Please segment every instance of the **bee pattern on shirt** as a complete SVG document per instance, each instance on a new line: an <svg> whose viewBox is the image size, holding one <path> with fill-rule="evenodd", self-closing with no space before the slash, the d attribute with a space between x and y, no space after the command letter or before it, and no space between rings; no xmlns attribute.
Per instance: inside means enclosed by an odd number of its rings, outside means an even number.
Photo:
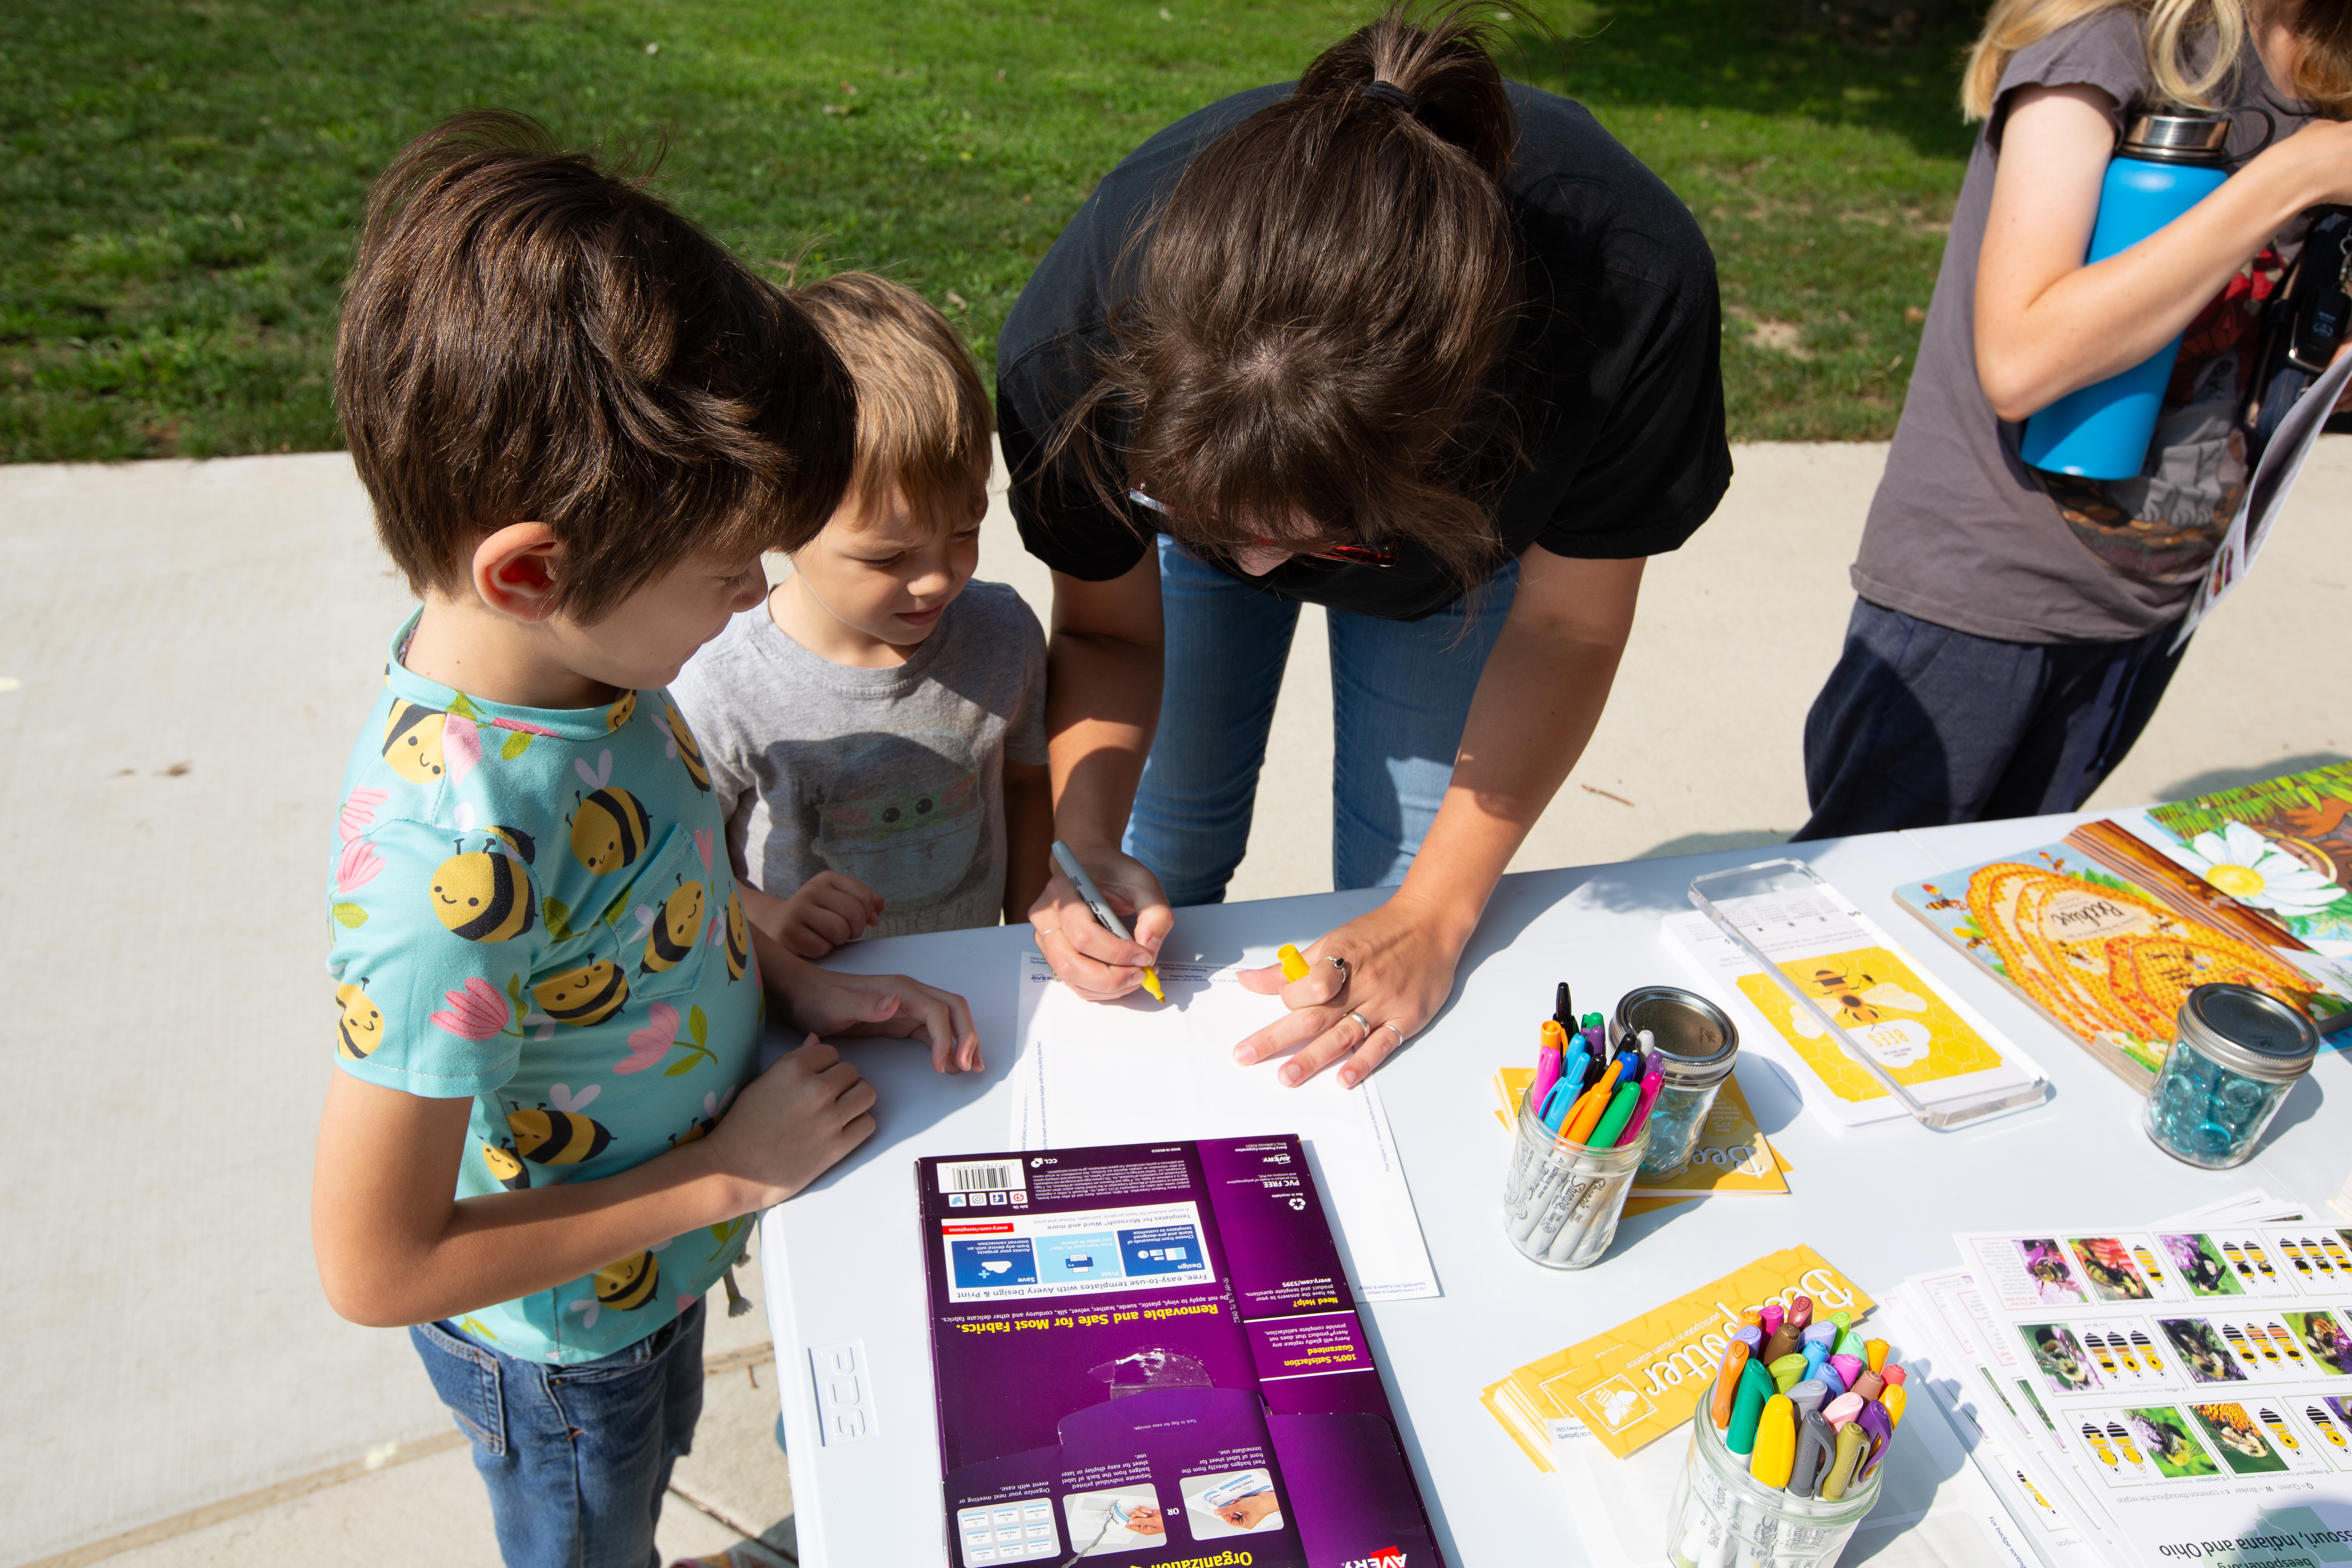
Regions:
<svg viewBox="0 0 2352 1568"><path fill-rule="evenodd" d="M510 853L528 866L535 864L535 841L532 836L520 828L502 825L492 825L486 830L507 846Z"/></svg>
<svg viewBox="0 0 2352 1568"><path fill-rule="evenodd" d="M739 891L730 888L726 912L726 956L730 980L740 980L744 976L749 954L748 925Z"/></svg>
<svg viewBox="0 0 2352 1568"><path fill-rule="evenodd" d="M667 971L689 954L700 934L705 895L701 882L681 880L680 886L667 898L646 942L641 970L650 973Z"/></svg>
<svg viewBox="0 0 2352 1568"><path fill-rule="evenodd" d="M363 993L364 983L339 984L335 994L341 1010L337 1047L339 1054L350 1060L363 1060L384 1037L383 1018L379 1006Z"/></svg>
<svg viewBox="0 0 2352 1568"><path fill-rule="evenodd" d="M716 1091L706 1093L703 1103L705 1116L692 1121L686 1131L672 1136L671 1142L674 1148L701 1140L715 1130L735 1090L731 1085L723 1095Z"/></svg>
<svg viewBox="0 0 2352 1568"><path fill-rule="evenodd" d="M488 1143L481 1144L481 1157L486 1167L501 1186L509 1191L527 1190L530 1184L529 1169L516 1151L512 1142L495 1147Z"/></svg>
<svg viewBox="0 0 2352 1568"><path fill-rule="evenodd" d="M673 705L665 703L666 721L689 779L699 791L707 793L711 789L709 772L687 721Z"/></svg>
<svg viewBox="0 0 2352 1568"><path fill-rule="evenodd" d="M531 882L523 866L509 855L488 848L466 853L462 838L457 841L458 851L435 872L430 895L436 916L453 933L469 942L499 942L529 932L535 921L535 901Z"/></svg>
<svg viewBox="0 0 2352 1568"><path fill-rule="evenodd" d="M416 784L432 784L446 772L443 747L446 712L405 700L395 700L391 707L381 752L396 773Z"/></svg>
<svg viewBox="0 0 2352 1568"><path fill-rule="evenodd" d="M628 1003L628 984L615 963L598 958L583 966L563 973L533 987L532 994L541 1010L557 1023L583 1028L602 1022Z"/></svg>
<svg viewBox="0 0 2352 1568"><path fill-rule="evenodd" d="M619 1311L635 1311L654 1299L658 1284L658 1264L650 1249L613 1263L597 1271L593 1278L597 1303Z"/></svg>
<svg viewBox="0 0 2352 1568"><path fill-rule="evenodd" d="M637 704L637 693L634 690L625 691L611 705L606 713L607 732L615 731L629 722L634 716Z"/></svg>
<svg viewBox="0 0 2352 1568"><path fill-rule="evenodd" d="M514 1138L514 1151L522 1158L542 1165L577 1164L598 1156L613 1142L610 1131L584 1113L584 1106L596 1096L593 1086L575 1098L558 1092L558 1107L511 1108L507 1119Z"/></svg>
<svg viewBox="0 0 2352 1568"><path fill-rule="evenodd" d="M590 871L600 876L634 863L643 853L651 837L651 820L643 805L625 788L601 785L583 799L572 817L571 847L576 858Z"/></svg>

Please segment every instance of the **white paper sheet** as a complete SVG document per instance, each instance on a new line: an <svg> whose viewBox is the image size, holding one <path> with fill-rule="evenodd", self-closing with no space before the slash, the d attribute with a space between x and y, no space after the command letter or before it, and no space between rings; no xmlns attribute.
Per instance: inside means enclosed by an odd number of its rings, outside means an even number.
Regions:
<svg viewBox="0 0 2352 1568"><path fill-rule="evenodd" d="M1234 967L1165 962L1158 967L1169 1000L1160 1005L1139 993L1113 1005L1087 1002L1056 982L1045 960L1033 952L1023 958L1012 1143L1022 1150L1289 1132L1303 1139L1354 1289L1366 1301L1441 1295L1375 1079L1344 1090L1328 1071L1297 1089L1283 1087L1272 1064L1240 1067L1230 1057L1235 1043L1285 1014L1280 999L1244 990Z"/></svg>
<svg viewBox="0 0 2352 1568"><path fill-rule="evenodd" d="M2193 599L2172 647L2177 649L2193 632L2198 625L2250 570L2294 485L2303 466L2352 374L2352 354L2339 354L2281 420L2247 485L2242 503Z"/></svg>

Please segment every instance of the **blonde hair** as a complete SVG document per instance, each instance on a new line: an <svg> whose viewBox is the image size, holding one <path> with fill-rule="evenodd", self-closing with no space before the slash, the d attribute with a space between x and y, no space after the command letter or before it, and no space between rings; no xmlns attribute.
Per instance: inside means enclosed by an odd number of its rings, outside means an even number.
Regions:
<svg viewBox="0 0 2352 1568"><path fill-rule="evenodd" d="M2254 0L1995 0L1981 35L1969 54L1962 79L1961 104L1969 120L1981 120L1990 115L2002 73L2014 54L2077 21L2122 5L2139 13L2148 64L2158 92L2165 100L2192 108L2215 108L2214 93L2232 79L2252 27ZM2298 0L2289 23L2299 45L2292 81L2278 84L2331 119L2352 115L2352 8L2332 0ZM2209 37L2214 46L2206 69L2192 76L2189 62L2195 44Z"/></svg>
<svg viewBox="0 0 2352 1568"><path fill-rule="evenodd" d="M1982 120L1991 113L2002 73L2014 54L2078 21L2120 6L2138 11L2149 68L2159 95L2187 107L2211 108L2213 91L2233 75L2250 29L2247 0L1995 0L1981 35L1970 52L1962 79L1961 104L1969 120ZM2189 48L2200 36L2210 36L2215 46L2206 69L2192 76L2189 67Z"/></svg>
<svg viewBox="0 0 2352 1568"><path fill-rule="evenodd" d="M856 393L856 456L850 492L861 505L872 505L895 480L918 515L955 505L985 488L992 463L992 413L970 352L943 314L914 290L872 273L845 272L794 289L791 297L811 318L848 370Z"/></svg>

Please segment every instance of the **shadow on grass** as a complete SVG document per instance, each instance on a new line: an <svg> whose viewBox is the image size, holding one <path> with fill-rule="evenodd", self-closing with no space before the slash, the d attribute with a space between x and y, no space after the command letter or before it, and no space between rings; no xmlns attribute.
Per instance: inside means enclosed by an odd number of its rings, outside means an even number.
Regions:
<svg viewBox="0 0 2352 1568"><path fill-rule="evenodd" d="M1557 39L1524 24L1511 30L1507 74L1591 104L1722 111L1769 118L1801 116L1818 123L1894 134L1921 156L1966 159L1975 132L1962 121L1956 103L1960 58L1979 26L1970 8L1952 8L1939 22L1899 27L1878 26L1810 0L1619 0L1573 34Z"/></svg>

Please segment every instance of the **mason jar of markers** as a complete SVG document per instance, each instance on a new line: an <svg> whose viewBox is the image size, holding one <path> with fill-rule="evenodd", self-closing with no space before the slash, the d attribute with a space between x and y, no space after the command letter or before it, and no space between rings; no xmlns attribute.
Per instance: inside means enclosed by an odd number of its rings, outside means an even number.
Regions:
<svg viewBox="0 0 2352 1568"><path fill-rule="evenodd" d="M1630 1135L1599 1127L1589 1142L1576 1142L1551 1129L1523 1100L1517 1121L1513 1163L1505 1194L1506 1234L1523 1255L1549 1268L1578 1270L1598 1261L1612 1243L1636 1171L1649 1145L1646 1128Z"/></svg>
<svg viewBox="0 0 2352 1568"><path fill-rule="evenodd" d="M2317 1032L2305 1016L2259 990L2233 984L2209 984L2190 989L2178 1016L2176 1039L2150 1091L2143 1117L2145 1130L2160 1149L2179 1161L2206 1169L2227 1169L2247 1162L2296 1080L2307 1072L2318 1048Z"/></svg>
<svg viewBox="0 0 2352 1568"><path fill-rule="evenodd" d="M1811 1322L1811 1301L1801 1295L1785 1309L1776 1302L1747 1310L1740 1336L1727 1352L1711 1395L1695 1413L1689 1452L1668 1512L1665 1551L1673 1568L1736 1568L1759 1563L1776 1568L1830 1568L1878 1499L1886 1451L1904 1410L1903 1368L1888 1363L1885 1341L1863 1342L1840 1313L1823 1324Z"/></svg>
<svg viewBox="0 0 2352 1568"><path fill-rule="evenodd" d="M1662 1083L1650 1118L1649 1150L1639 1168L1643 1174L1664 1177L1677 1173L1688 1163L1724 1081L1731 1075L1738 1047L1738 1031L1729 1017L1711 1002L1685 989L1652 984L1629 991L1620 1000L1608 1031L1612 1041L1644 1040L1655 1050Z"/></svg>

